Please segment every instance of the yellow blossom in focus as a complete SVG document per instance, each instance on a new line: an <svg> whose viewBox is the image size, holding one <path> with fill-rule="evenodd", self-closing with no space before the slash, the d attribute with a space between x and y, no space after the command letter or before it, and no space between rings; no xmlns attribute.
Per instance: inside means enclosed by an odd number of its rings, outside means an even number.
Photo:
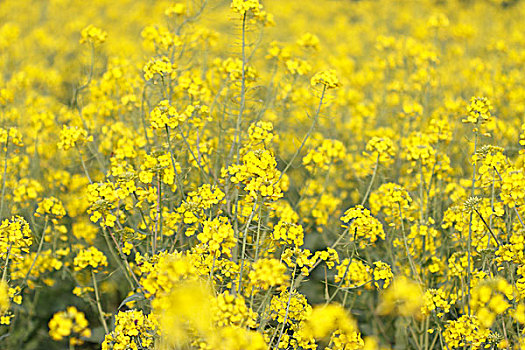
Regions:
<svg viewBox="0 0 525 350"><path fill-rule="evenodd" d="M468 113L466 118L462 119L462 122L467 123L476 124L480 124L485 123L490 119L491 115L492 106L489 100L485 97L472 97L470 101L470 105L468 107Z"/></svg>
<svg viewBox="0 0 525 350"><path fill-rule="evenodd" d="M89 248L82 250L78 253L74 259L74 267L75 271L79 271L88 267L92 267L93 271L97 272L108 265L107 259L105 255L99 250L95 247L89 247Z"/></svg>

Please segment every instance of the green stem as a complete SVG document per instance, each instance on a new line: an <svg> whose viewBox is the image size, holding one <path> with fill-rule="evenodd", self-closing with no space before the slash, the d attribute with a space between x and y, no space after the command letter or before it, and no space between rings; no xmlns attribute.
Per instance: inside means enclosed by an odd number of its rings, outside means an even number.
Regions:
<svg viewBox="0 0 525 350"><path fill-rule="evenodd" d="M92 184L93 183L88 171L88 170L84 161L83 156L81 152L79 147L77 146L76 145L77 150L79 153L79 155L81 162L82 167L87 178L90 184Z"/></svg>
<svg viewBox="0 0 525 350"><path fill-rule="evenodd" d="M241 49L242 61L241 84L241 88L240 103L239 112L237 116L236 127L236 135L235 140L237 155L237 165L240 161L240 145L242 141L241 134L241 130L242 117L244 112L245 104L246 82L245 80L246 68L245 43L246 38L246 20L247 16L245 12L242 19L242 40Z"/></svg>
<svg viewBox="0 0 525 350"><path fill-rule="evenodd" d="M290 284L289 295L285 313L285 316L283 321L283 325L276 343L277 349L279 349L279 344L285 329L288 318L289 311L291 302L293 289L294 283L294 279L297 267L297 264L294 264L294 269L292 273L292 280ZM271 347L271 342L270 345Z"/></svg>
<svg viewBox="0 0 525 350"><path fill-rule="evenodd" d="M166 136L167 134L168 147L168 151L169 151L172 164L174 173L178 183L179 191L181 195L181 197L184 201L185 198L182 181L177 171L176 163L171 143L170 133L169 126L165 124Z"/></svg>
<svg viewBox="0 0 525 350"><path fill-rule="evenodd" d="M93 269L91 269L92 278L93 282L96 300L97 307L101 321L105 331L105 335L109 333L108 327L105 318L104 313L101 306L98 288L96 281L96 277Z"/></svg>
<svg viewBox="0 0 525 350"><path fill-rule="evenodd" d="M11 249L12 245L12 243L11 242L6 255L6 260L4 266L2 274L2 279L0 280L5 281L6 279L7 273L9 260L10 256Z"/></svg>
<svg viewBox="0 0 525 350"><path fill-rule="evenodd" d="M380 158L379 151L377 157L375 164L372 176L368 187L361 203L362 206L364 206L369 195L375 179L377 172L379 164L379 156Z"/></svg>
<svg viewBox="0 0 525 350"><path fill-rule="evenodd" d="M36 262L38 257L40 255L44 240L48 222L48 217L46 214L45 219L44 226L42 232L41 237L37 251L35 256L26 275L22 284L23 285L25 285Z"/></svg>
<svg viewBox="0 0 525 350"><path fill-rule="evenodd" d="M326 86L323 86L323 90L322 91L320 100L315 114L311 125L308 131L299 147L294 154L282 172L279 178L276 182L277 184L282 178L282 177L292 165L294 160L299 154L306 143L306 142L311 135L317 123L319 115L324 98L326 91Z"/></svg>
<svg viewBox="0 0 525 350"><path fill-rule="evenodd" d="M472 229L473 211L471 211L469 217L469 229L467 247L467 287L467 306L468 314L471 315L470 298L471 274L472 276L471 267L471 257L472 235ZM475 190L476 168L476 159L473 163L473 168L471 188L471 196L474 196ZM473 154L475 155L477 150L478 132L475 128L474 133L474 150Z"/></svg>
<svg viewBox="0 0 525 350"><path fill-rule="evenodd" d="M410 252L407 241L403 218L401 203L398 203L399 207L400 215L401 226L402 230L403 240L408 260L412 270L415 278L417 278L418 282L422 285L423 285L420 277Z"/></svg>
<svg viewBox="0 0 525 350"><path fill-rule="evenodd" d="M2 186L0 204L0 219L3 218L4 201L5 195L6 181L8 157L8 152L9 136L9 132L8 132L5 145L5 150L4 165L2 182Z"/></svg>
<svg viewBox="0 0 525 350"><path fill-rule="evenodd" d="M246 224L244 232L243 239L242 248L240 256L241 262L239 274L239 282L238 289L237 293L240 294L242 289L242 277L245 259L245 253L247 238L249 226L250 225L254 215L256 209L257 203L257 201L255 201L251 211L250 216Z"/></svg>
<svg viewBox="0 0 525 350"><path fill-rule="evenodd" d="M474 209L474 210L482 221L487 229L488 229L492 237L495 240L498 247L500 246L500 243L494 233L490 227L484 219L481 214L477 209Z"/></svg>

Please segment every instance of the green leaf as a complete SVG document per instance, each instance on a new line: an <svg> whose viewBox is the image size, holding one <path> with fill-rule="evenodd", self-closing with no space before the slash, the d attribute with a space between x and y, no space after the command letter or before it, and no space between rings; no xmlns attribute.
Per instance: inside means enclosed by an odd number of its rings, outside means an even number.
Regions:
<svg viewBox="0 0 525 350"><path fill-rule="evenodd" d="M126 304L130 302L135 301L144 300L145 298L143 294L144 293L139 292L131 295L125 298L118 307L119 310Z"/></svg>

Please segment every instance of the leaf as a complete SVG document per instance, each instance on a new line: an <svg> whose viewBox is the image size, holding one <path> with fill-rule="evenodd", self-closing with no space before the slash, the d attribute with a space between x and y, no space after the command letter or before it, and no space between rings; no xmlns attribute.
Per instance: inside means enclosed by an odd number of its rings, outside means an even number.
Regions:
<svg viewBox="0 0 525 350"><path fill-rule="evenodd" d="M145 298L143 294L144 293L139 292L131 295L125 298L118 307L119 310L126 304L130 302L135 301L144 300Z"/></svg>

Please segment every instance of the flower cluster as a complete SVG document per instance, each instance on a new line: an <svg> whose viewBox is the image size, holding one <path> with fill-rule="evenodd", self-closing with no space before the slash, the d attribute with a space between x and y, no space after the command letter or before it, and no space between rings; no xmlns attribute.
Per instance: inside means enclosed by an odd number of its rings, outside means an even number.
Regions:
<svg viewBox="0 0 525 350"><path fill-rule="evenodd" d="M219 217L212 220L205 221L203 225L203 232L197 234L197 239L203 244L207 246L207 250L214 256L219 257L222 253L226 256L231 256L231 250L236 244L236 240L234 236L234 232L231 225L226 217Z"/></svg>
<svg viewBox="0 0 525 350"><path fill-rule="evenodd" d="M107 37L107 32L99 28L92 25L88 25L88 26L82 29L80 43L83 43L100 44L105 42Z"/></svg>
<svg viewBox="0 0 525 350"><path fill-rule="evenodd" d="M272 239L278 244L286 244L293 245L299 247L303 245L304 237L304 231L302 226L296 224L279 221L278 225L275 225L271 234Z"/></svg>
<svg viewBox="0 0 525 350"><path fill-rule="evenodd" d="M107 259L103 252L102 252L95 247L90 247L80 251L75 257L73 262L75 271L80 271L89 267L94 271L97 272L101 270L108 265Z"/></svg>
<svg viewBox="0 0 525 350"><path fill-rule="evenodd" d="M10 219L3 220L0 226L0 258L7 262L9 259L17 261L23 258L22 253L28 253L30 248L33 243L33 236L29 225L25 219L19 216L15 216Z"/></svg>
<svg viewBox="0 0 525 350"><path fill-rule="evenodd" d="M311 79L311 85L313 86L322 85L327 89L334 89L341 86L341 84L338 78L337 77L335 70L328 70L324 71L321 71L315 74Z"/></svg>
<svg viewBox="0 0 525 350"><path fill-rule="evenodd" d="M238 350L263 349L315 350L426 349L525 349L525 116L525 36L520 26L525 13L525 0L435 1L333 1L329 2L260 0L198 1L61 0L49 1L20 0L0 2L0 44L0 349L46 346L51 349L96 348L107 350L199 349Z"/></svg>
<svg viewBox="0 0 525 350"><path fill-rule="evenodd" d="M271 259L261 258L254 263L251 270L249 274L249 278L251 283L254 287L259 289L266 290L271 287L283 285L287 282L288 278L285 273L286 271L286 266L282 263L276 259Z"/></svg>
<svg viewBox="0 0 525 350"><path fill-rule="evenodd" d="M195 109L192 105L188 106L182 113L178 113L174 107L170 105L168 100L162 100L152 111L150 115L150 121L152 128L157 129L164 129L165 127L176 128L192 115Z"/></svg>
<svg viewBox="0 0 525 350"><path fill-rule="evenodd" d="M134 310L127 311L120 311L115 317L115 325L114 330L110 333L105 335L105 338L102 344L102 350L108 350L129 349L138 348L138 346L147 347L151 346L153 344L157 326L152 314L144 315L142 311Z"/></svg>
<svg viewBox="0 0 525 350"><path fill-rule="evenodd" d="M372 216L369 210L360 205L356 206L356 207L348 209L340 219L343 223L342 227L346 228L349 232L352 241L355 241L360 247L364 247L367 245L374 245L378 239L385 239L385 234L382 223Z"/></svg>
<svg viewBox="0 0 525 350"><path fill-rule="evenodd" d="M84 343L84 339L91 336L91 331L87 320L83 312L78 311L75 306L69 306L66 311L61 311L54 314L48 324L49 328L49 334L52 339L58 341L69 337L69 344L73 346L77 345L81 345Z"/></svg>
<svg viewBox="0 0 525 350"><path fill-rule="evenodd" d="M39 204L36 211L36 216L52 215L57 218L61 218L66 215L66 212L61 201L54 197L50 197L48 198L44 198Z"/></svg>
<svg viewBox="0 0 525 350"><path fill-rule="evenodd" d="M157 76L163 79L169 76L173 73L176 68L176 65L172 63L166 56L159 58L153 58L144 65L143 70L144 74L144 78L147 82Z"/></svg>
<svg viewBox="0 0 525 350"><path fill-rule="evenodd" d="M470 105L468 107L468 113L466 117L462 121L466 123L476 124L474 125L485 123L490 119L491 115L492 106L489 100L485 97L472 97L470 101Z"/></svg>
<svg viewBox="0 0 525 350"><path fill-rule="evenodd" d="M379 312L385 314L394 313L405 316L417 316L421 313L421 308L424 302L423 295L418 284L410 280L403 276L398 276L393 282L391 286L387 289L383 295L383 298L379 306Z"/></svg>
<svg viewBox="0 0 525 350"><path fill-rule="evenodd" d="M390 164L393 159L395 155L396 150L395 146L390 138L386 137L381 138L376 136L371 139L367 144L365 149L370 155L373 159L377 159L378 162L385 164Z"/></svg>
<svg viewBox="0 0 525 350"><path fill-rule="evenodd" d="M328 170L331 165L336 162L345 159L346 151L344 146L342 142L338 140L323 140L319 146L315 149L309 152L303 159L303 163L308 170L312 171L317 168L324 170Z"/></svg>
<svg viewBox="0 0 525 350"><path fill-rule="evenodd" d="M229 167L227 171L230 176L230 181L236 184L241 183L245 184L244 188L250 197L256 199L259 195L272 200L280 199L283 195L281 184L281 173L276 167L277 163L272 152L265 149L260 150L248 151L242 158L242 163L239 165L233 165Z"/></svg>
<svg viewBox="0 0 525 350"><path fill-rule="evenodd" d="M66 150L80 146L87 142L93 141L93 136L88 136L88 132L85 129L77 127L69 127L64 125L60 133L60 140L58 144L58 148L61 149Z"/></svg>
<svg viewBox="0 0 525 350"><path fill-rule="evenodd" d="M4 280L0 281L0 324L9 324L10 322L10 317L8 316L8 312L10 305L9 291L9 287L7 283Z"/></svg>
<svg viewBox="0 0 525 350"><path fill-rule="evenodd" d="M450 349L455 349L467 346L471 347L474 349L483 349L483 344L487 339L490 334L489 330L482 327L476 316L463 315L458 319L454 321L447 321L443 335L445 341Z"/></svg>

